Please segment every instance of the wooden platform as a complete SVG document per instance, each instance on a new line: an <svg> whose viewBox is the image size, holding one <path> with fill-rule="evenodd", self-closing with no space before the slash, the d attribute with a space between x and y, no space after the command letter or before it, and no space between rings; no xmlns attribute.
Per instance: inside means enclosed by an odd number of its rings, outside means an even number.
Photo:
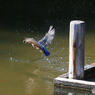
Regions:
<svg viewBox="0 0 95 95"><path fill-rule="evenodd" d="M54 86L61 87L67 87L71 88L84 89L91 90L95 89L95 63L93 63L93 64L85 66L84 71L84 79L83 80L71 79L68 78L68 73L61 75L54 79Z"/></svg>
<svg viewBox="0 0 95 95"><path fill-rule="evenodd" d="M73 93L74 88L76 89L80 89L84 90L89 91L95 94L95 63L94 63L90 65L88 65L84 67L85 53L85 22L80 20L74 20L70 22L69 44L69 70L68 70L69 72L65 74L61 75L54 79L54 92L58 92L59 94L60 90L59 88L63 88L66 89L62 91L66 92L65 91L66 90L68 93L68 89L66 88L73 88L72 91L67 94L67 92L66 95L74 95L71 93ZM86 95L91 95L87 93L89 92L87 92ZM80 95L84 95L86 94L82 94ZM73 94L75 95L77 94Z"/></svg>
<svg viewBox="0 0 95 95"><path fill-rule="evenodd" d="M54 90L54 95L95 95L94 91L95 93L94 89L93 92L90 90L83 90L71 88L65 87L56 87L55 85Z"/></svg>

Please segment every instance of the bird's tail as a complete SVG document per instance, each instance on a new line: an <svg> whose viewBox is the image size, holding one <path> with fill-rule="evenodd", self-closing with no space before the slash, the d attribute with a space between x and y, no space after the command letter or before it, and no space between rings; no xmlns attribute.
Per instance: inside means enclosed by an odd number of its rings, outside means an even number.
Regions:
<svg viewBox="0 0 95 95"><path fill-rule="evenodd" d="M38 42L42 47L44 49L42 49L44 54L46 55L44 56L49 56L50 54L44 46Z"/></svg>
<svg viewBox="0 0 95 95"><path fill-rule="evenodd" d="M43 48L45 56L49 56L50 54L46 49L44 46Z"/></svg>

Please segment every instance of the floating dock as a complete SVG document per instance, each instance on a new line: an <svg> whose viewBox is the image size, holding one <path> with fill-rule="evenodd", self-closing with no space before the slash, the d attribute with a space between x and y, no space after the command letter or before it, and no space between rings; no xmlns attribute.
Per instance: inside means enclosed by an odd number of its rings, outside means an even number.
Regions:
<svg viewBox="0 0 95 95"><path fill-rule="evenodd" d="M77 20L73 20L75 21L71 21L70 23L69 44L69 69L68 73L61 75L60 75L56 78L54 80L54 90L55 92L59 92L60 91L59 88L56 87L58 87L65 88L63 89L72 88L86 90L93 91L91 92L95 94L95 63L85 66L84 67L85 51L85 22L83 21Z"/></svg>
<svg viewBox="0 0 95 95"><path fill-rule="evenodd" d="M70 76L68 76L69 74L68 73L61 75L54 79L54 86L61 87L67 87L76 88L77 86L77 90L79 88L80 89L84 89L91 90L95 89L95 63L93 63L93 64L85 66L84 71L84 79L83 80L71 79L67 78Z"/></svg>

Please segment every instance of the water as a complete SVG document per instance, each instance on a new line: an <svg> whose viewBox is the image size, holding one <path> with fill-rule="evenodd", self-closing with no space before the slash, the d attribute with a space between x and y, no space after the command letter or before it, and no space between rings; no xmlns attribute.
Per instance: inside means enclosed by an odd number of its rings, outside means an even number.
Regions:
<svg viewBox="0 0 95 95"><path fill-rule="evenodd" d="M68 72L69 58L68 60L69 54L69 36L68 31L64 33L63 34L64 30L61 30L61 32L55 31L57 32L53 41L52 44L47 47L47 49L51 54L51 55L47 57L43 55L43 54L36 50L29 44L25 44L23 43L23 39L26 37L32 37L36 39L37 40L39 40L44 36L45 32L39 33L39 34L34 32L34 31L27 32L25 31L21 32L20 30L15 30L6 29L8 30L1 29L3 30L0 30L0 53L0 94L3 95L54 95L54 92L53 79L64 73ZM95 37L94 38L95 33L93 32L89 32L88 30L85 35L85 65L95 62L95 45L94 43Z"/></svg>

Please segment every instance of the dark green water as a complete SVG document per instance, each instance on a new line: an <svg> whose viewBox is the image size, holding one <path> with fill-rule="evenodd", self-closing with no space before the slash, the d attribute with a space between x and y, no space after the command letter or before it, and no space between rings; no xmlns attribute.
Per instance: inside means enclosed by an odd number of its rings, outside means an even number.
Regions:
<svg viewBox="0 0 95 95"><path fill-rule="evenodd" d="M39 31L38 33L32 32L23 32L16 30L12 30L8 29L6 30L2 29L1 31L0 29L0 95L54 95L54 92L53 79L59 75L68 72L69 58L69 37L68 30L65 34L63 29L61 32L57 32L53 41L52 44L47 47L48 51L52 54L50 56L46 57L38 51L33 48L30 44L25 44L23 43L23 39L26 37L32 37L36 39L36 40L40 40L44 35L47 32L40 33ZM95 32L87 30L85 34L85 65L87 64L94 63L95 61Z"/></svg>

